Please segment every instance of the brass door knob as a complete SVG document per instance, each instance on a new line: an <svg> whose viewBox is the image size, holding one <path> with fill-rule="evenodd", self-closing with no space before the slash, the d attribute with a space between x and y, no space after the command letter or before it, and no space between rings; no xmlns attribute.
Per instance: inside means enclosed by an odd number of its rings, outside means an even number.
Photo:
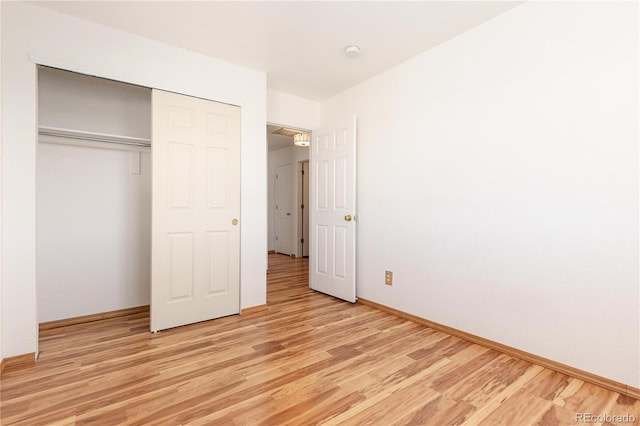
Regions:
<svg viewBox="0 0 640 426"><path fill-rule="evenodd" d="M352 216L350 215L346 215L344 218L345 221L350 221L352 220Z"/></svg>
<svg viewBox="0 0 640 426"><path fill-rule="evenodd" d="M234 218L232 221L232 225L234 225L234 226L238 224L238 219Z"/></svg>

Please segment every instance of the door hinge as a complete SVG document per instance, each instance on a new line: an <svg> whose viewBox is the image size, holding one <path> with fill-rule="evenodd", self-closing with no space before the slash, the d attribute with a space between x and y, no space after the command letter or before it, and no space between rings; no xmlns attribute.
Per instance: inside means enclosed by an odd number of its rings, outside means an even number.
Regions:
<svg viewBox="0 0 640 426"><path fill-rule="evenodd" d="M275 238L276 242L278 239L277 235Z"/></svg>
<svg viewBox="0 0 640 426"><path fill-rule="evenodd" d="M303 209L305 208L304 204L301 204L300 208Z"/></svg>
<svg viewBox="0 0 640 426"><path fill-rule="evenodd" d="M305 241L303 237L300 241L302 243L306 242Z"/></svg>
<svg viewBox="0 0 640 426"><path fill-rule="evenodd" d="M305 173L304 169L301 170L302 175L306 174Z"/></svg>

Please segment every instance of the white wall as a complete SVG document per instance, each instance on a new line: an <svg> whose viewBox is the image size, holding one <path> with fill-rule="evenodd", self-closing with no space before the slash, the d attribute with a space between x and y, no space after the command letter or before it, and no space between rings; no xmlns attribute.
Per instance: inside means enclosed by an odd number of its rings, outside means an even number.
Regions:
<svg viewBox="0 0 640 426"><path fill-rule="evenodd" d="M267 122L300 129L307 129L312 130L318 127L320 123L320 103L293 95L268 89L267 94Z"/></svg>
<svg viewBox="0 0 640 426"><path fill-rule="evenodd" d="M50 127L54 127L151 139L151 89L51 68L41 67L38 73L38 117L39 125Z"/></svg>
<svg viewBox="0 0 640 426"><path fill-rule="evenodd" d="M150 153L44 143L40 143L38 148L37 187L37 277L38 321L44 322L146 305L150 304L150 270L151 208ZM132 173L132 157L140 155L140 174Z"/></svg>
<svg viewBox="0 0 640 426"><path fill-rule="evenodd" d="M3 221L2 216L2 198L0 193L0 361L4 358L3 343L3 311L2 307L3 303L2 269L2 238L2 225ZM0 188L2 188L2 169L3 157L2 150L4 137L3 136L3 98L2 93L3 81L2 77L3 61L1 53L0 55ZM2 29L0 26L0 51L2 50L3 42ZM2 22L3 6L3 2L0 2L0 25Z"/></svg>
<svg viewBox="0 0 640 426"><path fill-rule="evenodd" d="M358 296L636 387L640 386L640 315L638 279L638 4L597 2L535 2L522 5L325 102L321 110L324 123L354 114L358 115ZM384 270L394 271L394 286L384 286Z"/></svg>
<svg viewBox="0 0 640 426"><path fill-rule="evenodd" d="M3 177L2 181L3 225L2 289L3 293L3 357L37 351L36 287L35 282L35 181L36 129L36 67L34 60L42 64L237 105L242 107L241 152L242 173L241 258L241 307L250 307L266 303L266 192L266 144L264 127L266 120L266 75L258 72L60 14L20 2L3 2L2 28L3 32L3 85L2 102L12 107L3 109Z"/></svg>

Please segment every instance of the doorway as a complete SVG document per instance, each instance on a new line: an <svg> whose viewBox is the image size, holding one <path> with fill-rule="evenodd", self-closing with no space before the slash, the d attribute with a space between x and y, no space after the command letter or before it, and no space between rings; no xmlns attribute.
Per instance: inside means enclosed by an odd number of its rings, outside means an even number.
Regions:
<svg viewBox="0 0 640 426"><path fill-rule="evenodd" d="M309 256L309 188L310 190L309 181L310 176L309 169L309 160L306 160L298 162L298 171L297 175L298 179L298 198L301 202L298 207L298 222L299 222L297 239L299 246L298 251L301 257L308 258Z"/></svg>
<svg viewBox="0 0 640 426"><path fill-rule="evenodd" d="M47 323L149 305L150 292L151 188L151 89L52 68L38 67L38 113L39 137L36 167L36 250L38 323Z"/></svg>
<svg viewBox="0 0 640 426"><path fill-rule="evenodd" d="M269 196L270 204L268 222L274 234L269 233L269 253L276 253L277 212L276 187L276 175L286 167L294 163L297 176L293 178L296 212L292 234L297 236L294 256L299 257L309 256L310 288L353 303L356 298L356 117L352 116L323 126L314 130L310 143L303 150L293 145L293 135L303 131L267 124L267 137L269 146L268 165ZM289 139L274 139L273 134L282 135L286 132L291 132ZM307 176L308 190L304 190L305 180ZM305 219L308 226L306 230Z"/></svg>
<svg viewBox="0 0 640 426"><path fill-rule="evenodd" d="M268 251L272 253L279 253L297 257L309 256L308 242L309 226L308 211L303 215L301 211L303 207L308 207L309 181L310 176L308 164L309 158L309 147L294 146L294 135L301 133L312 133L308 130L287 126L267 123L268 163L267 171L268 175ZM307 162L305 170L305 183L300 177L303 162ZM303 184L307 185L303 190Z"/></svg>
<svg viewBox="0 0 640 426"><path fill-rule="evenodd" d="M275 247L275 252L280 254L293 255L292 244L292 228L293 220L292 211L293 209L291 195L292 190L291 173L291 165L288 163L276 166L276 178L275 193L276 200L275 205L276 224Z"/></svg>

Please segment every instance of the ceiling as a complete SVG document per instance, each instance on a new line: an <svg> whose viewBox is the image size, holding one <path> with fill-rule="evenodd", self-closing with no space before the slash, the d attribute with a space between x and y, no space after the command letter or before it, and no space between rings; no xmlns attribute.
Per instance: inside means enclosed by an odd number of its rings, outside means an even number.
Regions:
<svg viewBox="0 0 640 426"><path fill-rule="evenodd" d="M42 7L233 63L267 73L268 88L320 102L368 79L523 2L520 1L235 1L91 1L47 1L29 2ZM267 129L268 147L272 150L292 145L292 137L272 134L275 129ZM360 46L361 54L356 58L347 58L343 50L350 45Z"/></svg>
<svg viewBox="0 0 640 426"><path fill-rule="evenodd" d="M121 1L32 1L36 5L230 62L265 72L269 88L316 101L322 101L370 78L521 3L510 1L242 1ZM362 52L358 58L346 58L344 48L353 44L358 45Z"/></svg>

